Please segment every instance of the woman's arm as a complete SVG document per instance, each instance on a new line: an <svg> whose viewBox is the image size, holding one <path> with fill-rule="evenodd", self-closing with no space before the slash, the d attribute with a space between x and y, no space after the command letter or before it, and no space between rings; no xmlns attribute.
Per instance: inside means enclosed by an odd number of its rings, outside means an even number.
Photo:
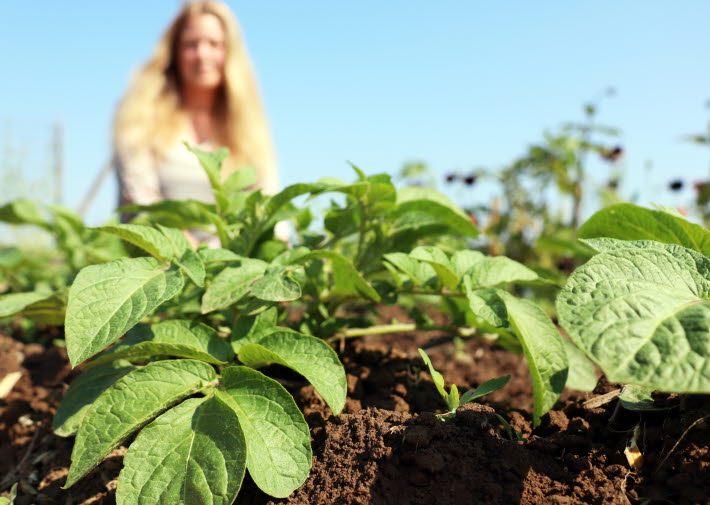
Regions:
<svg viewBox="0 0 710 505"><path fill-rule="evenodd" d="M154 157L148 151L141 151L131 152L123 150L116 150L114 158L119 185L119 195L120 205L132 203L147 205L164 199L162 194Z"/></svg>

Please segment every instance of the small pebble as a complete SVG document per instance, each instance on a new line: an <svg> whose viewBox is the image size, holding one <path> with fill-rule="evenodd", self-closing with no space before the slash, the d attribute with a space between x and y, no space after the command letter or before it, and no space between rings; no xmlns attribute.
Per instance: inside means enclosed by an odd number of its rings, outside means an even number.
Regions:
<svg viewBox="0 0 710 505"><path fill-rule="evenodd" d="M34 421L31 418L29 414L24 414L26 415L23 415L18 418L18 422L21 426L26 427L26 428L34 425Z"/></svg>

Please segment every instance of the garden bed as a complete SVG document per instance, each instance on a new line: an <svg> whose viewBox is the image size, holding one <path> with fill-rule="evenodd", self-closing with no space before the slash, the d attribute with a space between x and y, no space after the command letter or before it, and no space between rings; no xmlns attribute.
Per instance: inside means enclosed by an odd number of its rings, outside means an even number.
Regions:
<svg viewBox="0 0 710 505"><path fill-rule="evenodd" d="M593 394L569 392L533 431L530 418L531 390L527 367L523 359L480 339L467 340L463 346L438 333L375 336L347 342L341 355L348 375L348 402L343 413L335 419L311 386L303 386L297 376L283 373L282 382L293 392L311 427L314 456L314 467L304 486L282 501L262 495L247 478L237 503L312 504L608 504L651 503L710 504L710 421L695 422L710 414L710 396L657 395L656 401L670 410L651 414L615 413L616 399L598 406L588 401L619 388L602 380ZM73 439L63 439L51 433L51 419L72 375L64 349L22 344L0 334L0 379L17 370L23 375L8 396L0 402L0 473L5 497L10 483L21 482L16 504L115 504L114 490L121 463L121 448L70 490L60 490L67 475ZM505 388L460 409L453 422L441 422L432 414L443 405L417 354L416 347L424 347L449 384L453 382L465 390L491 378L511 373L513 378ZM640 422L638 441L645 460L639 470L631 470L624 454L625 445ZM494 413L502 415L525 440L510 441Z"/></svg>

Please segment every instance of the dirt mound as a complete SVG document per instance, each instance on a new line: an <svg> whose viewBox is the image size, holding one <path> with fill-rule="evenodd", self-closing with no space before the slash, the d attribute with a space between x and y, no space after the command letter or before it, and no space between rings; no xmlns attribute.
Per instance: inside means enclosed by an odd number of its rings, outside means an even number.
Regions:
<svg viewBox="0 0 710 505"><path fill-rule="evenodd" d="M616 504L628 503L619 491L623 486L626 469L618 464L602 472L595 468L596 459L587 455L588 445L575 439L569 447L575 450L560 457L556 454L563 443L562 439L551 443L536 437L526 442L515 442L499 437L499 423L492 408L471 403L459 409L453 422L442 422L432 414L414 415L374 409L340 416L313 431L314 448L317 455L312 473L305 485L288 500L270 502L303 505L318 503L347 504L389 504L400 503L428 505L433 504L465 505L476 503L499 505L515 503Z"/></svg>
<svg viewBox="0 0 710 505"><path fill-rule="evenodd" d="M619 387L602 381L593 394L566 393L557 408L544 417L541 425L533 430L528 412L530 397L529 380L523 359L477 338L461 343L439 335L372 336L346 345L342 357L348 375L349 399L344 413L334 418L313 388L294 376L284 375L283 382L294 394L312 429L314 465L306 484L285 500L273 500L259 492L247 478L237 503L250 505L279 504L509 504L662 504L701 505L710 503L710 396L657 395L656 403L669 409L652 415L617 410L615 400L599 405L584 403ZM122 454L120 449L78 484L66 491L60 489L67 475L73 439L62 439L51 433L51 417L72 376L64 350L23 344L0 335L0 379L12 371L23 372L20 381L0 404L0 493L20 481L17 505L40 504L107 505L115 503L114 491ZM491 378L512 372L513 378L506 388L482 399L486 405L472 404L461 408L453 421L441 422L433 413L443 406L415 351L424 346L446 379L465 390ZM637 472L630 469L623 451L636 426L644 464ZM510 440L495 414L503 416L524 440Z"/></svg>

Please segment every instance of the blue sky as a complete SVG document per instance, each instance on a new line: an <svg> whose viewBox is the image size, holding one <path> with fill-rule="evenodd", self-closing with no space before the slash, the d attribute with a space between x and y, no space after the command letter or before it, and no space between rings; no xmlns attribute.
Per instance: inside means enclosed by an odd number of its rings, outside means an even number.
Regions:
<svg viewBox="0 0 710 505"><path fill-rule="evenodd" d="M284 185L315 180L325 174L350 179L349 159L369 173L397 172L405 161L424 160L439 177L450 171L500 167L524 152L525 145L541 140L543 129L554 129L564 122L582 119L582 104L612 85L617 95L602 102L599 121L623 130L619 142L626 148L624 193L639 193L639 203L683 204L693 198L690 190L672 195L665 190L668 181L679 176L690 181L710 176L710 151L681 141L682 135L704 131L710 118L710 62L707 54L710 1L485 2L400 0L344 2L274 0L228 1L239 17L259 77L274 136ZM76 209L96 173L110 156L109 127L113 110L133 69L145 60L178 7L178 1L68 2L4 0L0 4L0 46L3 50L0 86L0 131L4 145L27 152L21 160L29 178L46 169L50 127L61 116L65 130L65 204ZM113 178L105 184L86 219L94 225L109 217L116 203ZM484 185L449 193L463 204L488 199L493 188ZM599 182L606 178L607 166L601 163L591 165Z"/></svg>

